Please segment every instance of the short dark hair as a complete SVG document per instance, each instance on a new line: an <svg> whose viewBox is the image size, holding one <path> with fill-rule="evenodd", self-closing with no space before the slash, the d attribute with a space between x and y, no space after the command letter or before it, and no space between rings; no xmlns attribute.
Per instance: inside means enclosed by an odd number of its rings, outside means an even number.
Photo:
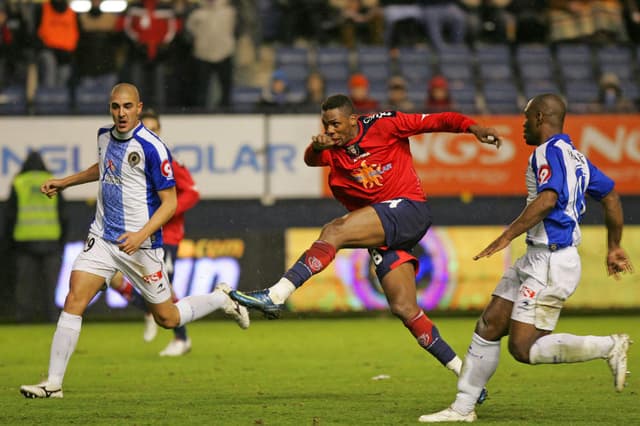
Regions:
<svg viewBox="0 0 640 426"><path fill-rule="evenodd" d="M350 115L354 113L354 108L352 103L349 97L342 94L330 95L322 104L321 109L323 112L334 109L342 109L345 115Z"/></svg>
<svg viewBox="0 0 640 426"><path fill-rule="evenodd" d="M149 119L154 119L159 122L159 115L154 109L150 108L145 108L140 115L140 120Z"/></svg>

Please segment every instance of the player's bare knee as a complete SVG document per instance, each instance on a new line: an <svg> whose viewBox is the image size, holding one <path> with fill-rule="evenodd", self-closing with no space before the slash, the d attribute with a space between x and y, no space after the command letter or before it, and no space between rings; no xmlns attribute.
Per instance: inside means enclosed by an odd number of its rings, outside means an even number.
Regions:
<svg viewBox="0 0 640 426"><path fill-rule="evenodd" d="M343 233L343 226L346 220L342 218L337 218L323 226L319 239L328 242L336 247L340 245L340 237Z"/></svg>
<svg viewBox="0 0 640 426"><path fill-rule="evenodd" d="M507 334L507 328L504 322L492 315L487 315L483 313L477 322L475 332L477 334L481 337L487 340L493 341L498 340L503 337Z"/></svg>
<svg viewBox="0 0 640 426"><path fill-rule="evenodd" d="M392 314L397 317L406 322L412 319L416 314L416 308L414 304L401 301L393 301L395 302L390 302L389 307Z"/></svg>
<svg viewBox="0 0 640 426"><path fill-rule="evenodd" d="M161 327L167 329L173 329L179 326L179 325L178 321L174 318L172 318L160 315L154 315L155 322Z"/></svg>
<svg viewBox="0 0 640 426"><path fill-rule="evenodd" d="M530 346L514 340L515 339L509 339L508 349L510 353L516 361L523 363L528 364L530 363L529 354L530 350Z"/></svg>

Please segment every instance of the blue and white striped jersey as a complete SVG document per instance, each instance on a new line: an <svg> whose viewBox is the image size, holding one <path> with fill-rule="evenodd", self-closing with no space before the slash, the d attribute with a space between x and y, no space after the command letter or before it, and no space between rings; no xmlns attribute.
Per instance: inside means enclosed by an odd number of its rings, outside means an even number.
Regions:
<svg viewBox="0 0 640 426"><path fill-rule="evenodd" d="M141 124L120 140L111 126L106 126L98 129L98 161L100 173L96 215L90 228L90 232L116 244L117 238L124 233L139 231L149 220L161 204L157 192L175 186L170 152L160 139ZM162 233L160 229L141 244L141 248L157 248L162 246Z"/></svg>
<svg viewBox="0 0 640 426"><path fill-rule="evenodd" d="M554 190L558 196L557 202L550 214L541 222L529 229L527 233L527 242L531 244L561 248L569 246L579 246L581 239L579 225L586 209L585 192L597 200L601 200L605 196L613 189L614 183L611 179L593 165L586 157L574 147L568 135L564 134L557 134L535 149L530 158L526 176L526 181L528 193L527 204L534 200L539 193L545 190Z"/></svg>

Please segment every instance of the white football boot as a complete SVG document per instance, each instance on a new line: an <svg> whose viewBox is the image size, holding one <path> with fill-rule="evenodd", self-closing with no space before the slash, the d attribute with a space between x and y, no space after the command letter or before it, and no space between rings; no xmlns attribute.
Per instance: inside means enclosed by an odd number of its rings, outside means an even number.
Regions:
<svg viewBox="0 0 640 426"><path fill-rule="evenodd" d="M606 358L614 378L614 384L616 391L620 392L624 389L627 373L627 353L629 346L632 342L627 334L615 334L611 336L615 344Z"/></svg>
<svg viewBox="0 0 640 426"><path fill-rule="evenodd" d="M145 313L144 318L144 327L143 338L145 342L150 342L154 340L157 334L158 330L158 326L155 321L153 315L150 313Z"/></svg>
<svg viewBox="0 0 640 426"><path fill-rule="evenodd" d="M231 287L225 283L221 283L216 286L215 291L221 291L225 294L228 299L223 308L224 312L228 315L232 317L242 329L247 329L250 325L250 321L249 314L247 308L241 305L237 302L233 300L229 297L229 292L232 291Z"/></svg>
<svg viewBox="0 0 640 426"><path fill-rule="evenodd" d="M175 339L169 342L165 349L162 350L158 355L163 356L175 357L184 355L190 352L191 348L191 340L188 338L187 340Z"/></svg>
<svg viewBox="0 0 640 426"><path fill-rule="evenodd" d="M53 389L47 389L47 381L34 385L23 385L20 387L20 391L24 396L25 398L29 398L33 399L38 398L63 398L63 392L61 388Z"/></svg>
<svg viewBox="0 0 640 426"><path fill-rule="evenodd" d="M473 422L478 419L475 411L471 411L470 413L465 415L460 413L450 407L434 414L423 415L419 417L419 422L426 423L456 422Z"/></svg>

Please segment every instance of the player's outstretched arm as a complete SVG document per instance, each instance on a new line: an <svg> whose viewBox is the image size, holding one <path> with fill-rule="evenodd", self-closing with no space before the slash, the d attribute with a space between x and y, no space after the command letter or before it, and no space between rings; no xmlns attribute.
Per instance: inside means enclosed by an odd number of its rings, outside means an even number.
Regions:
<svg viewBox="0 0 640 426"><path fill-rule="evenodd" d="M550 190L544 190L530 203L529 203L518 217L507 228L501 235L473 258L475 260L485 257L489 257L494 253L508 246L511 241L544 219L551 211L555 205L557 200L557 192Z"/></svg>
<svg viewBox="0 0 640 426"><path fill-rule="evenodd" d="M51 198L66 188L90 182L97 181L99 178L99 168L98 163L96 163L85 170L63 178L58 178L50 179L43 183L40 188L41 192Z"/></svg>
<svg viewBox="0 0 640 426"><path fill-rule="evenodd" d="M633 272L633 266L627 254L620 245L624 221L623 220L623 212L621 202L618 194L614 189L608 194L602 198L601 203L603 207L607 232L607 237L608 251L606 261L608 275L612 276L618 280L621 273L629 273Z"/></svg>
<svg viewBox="0 0 640 426"><path fill-rule="evenodd" d="M475 124L468 127L468 131L476 136L477 139L482 143L494 145L499 149L501 145L501 140L498 135L497 131L493 128L480 126L480 125Z"/></svg>

